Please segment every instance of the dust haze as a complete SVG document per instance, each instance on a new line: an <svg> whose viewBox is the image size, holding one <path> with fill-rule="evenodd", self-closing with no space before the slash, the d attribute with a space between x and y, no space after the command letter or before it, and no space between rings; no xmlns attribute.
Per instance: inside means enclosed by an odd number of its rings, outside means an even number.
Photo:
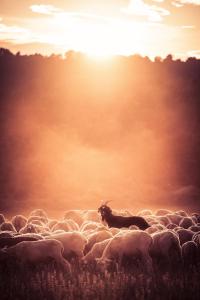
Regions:
<svg viewBox="0 0 200 300"><path fill-rule="evenodd" d="M155 209L159 207L191 210L199 210L200 198L199 164L200 128L199 106L200 92L199 88L200 68L200 60L190 58L187 62L174 61L170 55L162 61L158 59L154 62L140 56L124 57L115 57L106 61L95 61L79 53L67 53L65 59L58 56L44 57L37 55L28 56L14 55L7 50L3 49L0 56L1 76L0 92L1 106L0 118L1 124L1 147L0 202L1 210L9 214L20 212L26 213L37 207L43 208L53 215L57 215L67 209L97 209L101 199L113 200L112 208L128 208L134 211L145 208Z"/></svg>

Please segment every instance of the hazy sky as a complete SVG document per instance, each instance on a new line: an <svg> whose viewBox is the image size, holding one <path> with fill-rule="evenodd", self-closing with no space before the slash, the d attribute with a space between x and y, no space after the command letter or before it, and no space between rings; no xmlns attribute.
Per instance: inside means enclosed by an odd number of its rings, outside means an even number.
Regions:
<svg viewBox="0 0 200 300"><path fill-rule="evenodd" d="M122 0L55 0L42 1L26 0L0 0L0 46L8 48L15 52L19 50L23 53L33 53L37 52L45 54L56 53L63 53L71 49L79 51L83 51L91 55L100 56L116 54L129 55L133 53L139 53L142 55L157 56L155 55L165 56L171 52L174 56L182 57L193 56L200 57L200 0L130 0L126 1Z"/></svg>

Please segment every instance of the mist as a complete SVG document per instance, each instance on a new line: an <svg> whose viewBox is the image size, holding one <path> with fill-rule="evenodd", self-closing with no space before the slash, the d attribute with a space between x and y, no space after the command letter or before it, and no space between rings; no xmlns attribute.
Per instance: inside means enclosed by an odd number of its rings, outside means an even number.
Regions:
<svg viewBox="0 0 200 300"><path fill-rule="evenodd" d="M1 166L0 181L0 210L9 214L18 212L28 212L37 207L44 208L55 216L67 209L97 209L102 199L112 200L112 208L129 208L135 211L146 208L155 209L159 207L193 210L199 210L200 192L199 167L200 159L199 151L200 147L199 81L200 75L200 60L190 58L185 62L174 60L169 56L162 61L158 59L154 62L140 56L116 57L106 61L95 61L82 54L73 52L67 53L64 59L57 55L46 57L39 55L22 56L12 54L9 50L1 49L0 62L0 95L1 149L0 162Z"/></svg>

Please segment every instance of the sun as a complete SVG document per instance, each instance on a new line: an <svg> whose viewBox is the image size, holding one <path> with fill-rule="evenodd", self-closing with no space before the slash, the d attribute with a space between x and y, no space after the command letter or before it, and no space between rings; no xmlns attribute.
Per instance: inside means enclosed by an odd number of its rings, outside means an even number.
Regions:
<svg viewBox="0 0 200 300"><path fill-rule="evenodd" d="M64 50L73 50L78 52L82 52L86 54L90 57L97 60L103 60L113 57L111 56L122 55L127 56L133 53L141 52L142 44L142 36L148 36L147 31L136 23L131 22L114 18L100 19L98 17L94 17L90 19L85 20L84 18L76 18L71 16L66 19L66 15L64 19L60 17L55 19L54 20L55 27L58 27L58 37L61 33L60 31L62 27L63 35L61 39L61 44ZM63 41L63 36L66 37ZM56 39L53 41L54 43Z"/></svg>
<svg viewBox="0 0 200 300"><path fill-rule="evenodd" d="M115 52L111 49L108 48L110 47L105 47L105 45L101 44L102 45L95 44L97 45L88 45L88 47L84 47L83 52L90 58L96 60L107 60L112 58L115 54Z"/></svg>

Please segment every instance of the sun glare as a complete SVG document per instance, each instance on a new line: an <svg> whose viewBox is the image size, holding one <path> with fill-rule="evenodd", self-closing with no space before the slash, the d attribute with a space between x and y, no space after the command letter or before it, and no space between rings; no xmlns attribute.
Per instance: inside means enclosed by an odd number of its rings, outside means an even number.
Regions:
<svg viewBox="0 0 200 300"><path fill-rule="evenodd" d="M54 17L54 24L57 29L58 35L64 34L65 37L67 31L67 37L63 41L63 35L61 40L62 44L62 48L66 51L72 49L79 52L83 52L92 58L99 60L107 59L115 55L129 55L139 51L143 48L141 35L145 33L145 36L148 36L146 27L144 31L144 26L140 24L114 18L100 19L94 16L86 21L83 17L72 15L64 15Z"/></svg>

